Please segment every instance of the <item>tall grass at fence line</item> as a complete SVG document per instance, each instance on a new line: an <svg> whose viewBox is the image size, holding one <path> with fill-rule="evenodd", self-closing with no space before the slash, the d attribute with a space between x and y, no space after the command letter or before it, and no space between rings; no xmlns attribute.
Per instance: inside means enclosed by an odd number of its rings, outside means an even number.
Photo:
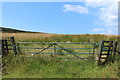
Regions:
<svg viewBox="0 0 120 80"><path fill-rule="evenodd" d="M31 57L31 58L26 57L23 55L19 55L15 57L15 56L10 55L8 56L3 58L3 63L5 63L3 67L3 74L4 72L3 78L118 78L120 74L118 69L120 61L120 60L117 59L115 62L104 66L98 66L94 63L89 61L77 60L69 60L53 58L51 59L43 59Z"/></svg>
<svg viewBox="0 0 120 80"><path fill-rule="evenodd" d="M120 75L119 69L120 59L118 59L113 63L103 66L96 66L96 64L92 62L85 60L86 61L76 59L72 60L63 59L59 59L55 57L52 57L52 59L43 59L37 58L40 56L36 56L36 58L35 59L33 54L33 56L31 55L28 57L27 57L23 54L24 55L19 55L19 53L16 57L13 55L9 55L3 58L3 73L4 73L3 77L6 78L118 78ZM84 35L60 35L48 34L44 34L28 33L23 33L25 34L19 33L3 33L2 36L4 39L7 38L9 39L10 36L15 36L16 43L17 42L99 42L102 40L118 40L118 36L112 35L113 36L107 35L88 35L90 34ZM30 45L26 44L22 46L24 47L25 46L33 46L35 45ZM42 47L46 46L44 45L40 46ZM98 52L98 48L97 46L97 50ZM37 47L40 45L35 46ZM72 46L75 47L76 45ZM86 45L85 47L87 47ZM72 52L74 52L73 50Z"/></svg>
<svg viewBox="0 0 120 80"><path fill-rule="evenodd" d="M52 34L45 34L31 33L2 33L2 38L4 39L8 38L12 36L14 36L16 41L29 42L69 42L67 41L72 42L100 42L102 40L118 40L118 36L116 35L87 35L89 34L85 35L66 35Z"/></svg>

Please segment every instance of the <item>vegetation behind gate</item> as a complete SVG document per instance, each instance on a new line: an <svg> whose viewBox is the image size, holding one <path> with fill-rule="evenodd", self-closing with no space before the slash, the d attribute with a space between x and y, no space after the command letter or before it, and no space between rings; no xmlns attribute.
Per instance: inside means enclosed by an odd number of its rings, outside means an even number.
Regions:
<svg viewBox="0 0 120 80"><path fill-rule="evenodd" d="M4 68L3 70L4 76L2 77L7 78L44 78L117 78L120 76L119 67L120 61L119 57L116 57L116 61L113 63L103 66L98 66L94 63L91 61L74 60L70 60L56 59L45 59L25 57L24 55L19 55L15 57L16 56L10 55L14 53L10 53L8 56L3 58L3 63ZM105 35L68 35L62 35L46 34L51 36L43 36L40 34L34 33L28 34L30 33L25 33L23 36L22 33L16 33L18 34L12 33L11 32L8 36L7 34L9 33L3 33L3 38L6 39L9 37L14 36L15 36L16 41L18 42L22 41L27 42L99 42L102 40L111 40L116 41L118 40L118 36L111 35L113 36Z"/></svg>

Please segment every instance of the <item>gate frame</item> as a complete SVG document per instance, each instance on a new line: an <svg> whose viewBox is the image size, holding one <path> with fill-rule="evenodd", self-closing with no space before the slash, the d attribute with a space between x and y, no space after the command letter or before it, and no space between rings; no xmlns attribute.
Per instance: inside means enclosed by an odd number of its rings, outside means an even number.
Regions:
<svg viewBox="0 0 120 80"><path fill-rule="evenodd" d="M38 53L44 54L44 53L40 53L43 51L47 49L49 49L49 47L53 46L54 51L54 53L45 53L47 54L57 54L59 53L55 53L56 51L56 46L60 47L61 49L66 51L69 52L68 54L71 54L77 57L77 58L81 58L78 56L74 54L93 54L95 59L95 49L97 44L98 46L98 43L84 43L80 42L82 43L78 42L71 43L59 42L18 42L16 43L17 45L18 50L17 48L18 52L17 50L18 54L20 52L20 48L26 49L24 48L29 49L43 49L40 51L35 53L33 52L26 52L29 53L40 54ZM71 53L65 48L62 47L57 44L92 44L93 47L91 48L78 48L81 49L93 49L91 51L93 52L91 53ZM39 48L25 47L19 47L19 44L27 44L25 43L32 44L50 44L48 47L44 48ZM62 54L66 54L67 53L60 53ZM71 48L69 49L73 49L75 48Z"/></svg>

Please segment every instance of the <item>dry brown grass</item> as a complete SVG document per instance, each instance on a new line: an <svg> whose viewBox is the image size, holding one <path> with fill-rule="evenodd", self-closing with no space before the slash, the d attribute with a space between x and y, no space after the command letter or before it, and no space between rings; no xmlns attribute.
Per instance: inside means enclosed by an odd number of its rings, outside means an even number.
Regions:
<svg viewBox="0 0 120 80"><path fill-rule="evenodd" d="M43 38L48 37L50 37L55 34L47 34L33 33L2 33L2 37L3 39L13 36L19 40L20 39L26 39L24 40L28 39L26 40L33 39L41 38L45 37Z"/></svg>
<svg viewBox="0 0 120 80"><path fill-rule="evenodd" d="M115 36L116 37L120 36L120 35L110 35L98 34L78 34L76 35L72 35L75 36L101 36L114 37Z"/></svg>
<svg viewBox="0 0 120 80"><path fill-rule="evenodd" d="M24 41L32 40L32 39L36 39L37 40L37 39L41 39L42 38L52 37L52 36L67 36L63 34L41 34L41 33L2 33L2 37L3 39L9 38L9 37L14 36L16 38L17 41L21 41L24 40ZM69 36L83 37L84 38L84 37L95 37L96 36L98 37L98 36L103 36L106 37L107 40L109 40L109 38L114 37L115 38L118 37L118 35L93 35L94 34L68 35ZM120 36L120 35L119 35Z"/></svg>

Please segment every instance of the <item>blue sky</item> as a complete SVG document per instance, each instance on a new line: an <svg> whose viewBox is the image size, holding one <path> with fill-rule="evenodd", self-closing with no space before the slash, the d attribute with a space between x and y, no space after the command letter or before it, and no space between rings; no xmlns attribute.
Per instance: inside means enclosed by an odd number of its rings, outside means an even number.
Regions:
<svg viewBox="0 0 120 80"><path fill-rule="evenodd" d="M110 11L115 7L113 4L106 2L108 3L93 3L95 4L84 2L3 2L2 5L2 26L5 27L23 30L38 32L52 33L63 34L117 34L117 18L116 12L114 13ZM104 15L102 14L106 14L107 16L107 17ZM108 7L111 7L109 10ZM117 12L117 9L116 10Z"/></svg>

